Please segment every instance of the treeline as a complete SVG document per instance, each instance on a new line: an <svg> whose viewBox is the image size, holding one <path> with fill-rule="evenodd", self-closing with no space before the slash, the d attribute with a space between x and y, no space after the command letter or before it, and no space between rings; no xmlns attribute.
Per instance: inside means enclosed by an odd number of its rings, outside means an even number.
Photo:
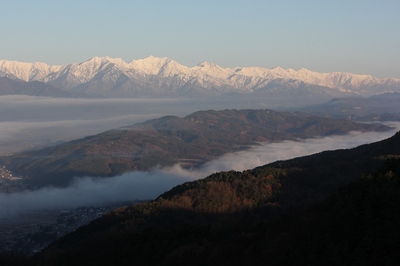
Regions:
<svg viewBox="0 0 400 266"><path fill-rule="evenodd" d="M400 159L390 159L384 168L377 172L364 176L357 182L341 189L322 203L309 208L298 209L272 221L264 220L253 221L251 212L232 212L221 219L211 222L213 209L204 210L205 206L189 211L182 202L182 209L178 209L177 205L164 204L161 198L149 205L143 205L138 209L123 210L136 217L134 223L123 221L111 230L93 235L89 233L89 238L85 239L85 228L81 229L77 245L71 244L65 246L62 241L37 256L38 265L110 265L398 265L400 261L400 195ZM147 226L143 229L133 226L150 214L159 216L158 222ZM229 173L219 178L229 179ZM154 204L164 207L154 209ZM233 206L237 204L227 204Z"/></svg>
<svg viewBox="0 0 400 266"><path fill-rule="evenodd" d="M80 265L370 265L395 265L400 263L399 253L400 243L400 155L400 132L393 137L380 142L345 151L326 152L293 160L278 162L243 172L234 171L217 173L204 179L179 185L151 202L118 209L62 238L31 258L19 257L9 253L3 256L3 265ZM344 181L346 185L338 190ZM380 167L371 172L372 167ZM361 176L359 172L369 173Z"/></svg>

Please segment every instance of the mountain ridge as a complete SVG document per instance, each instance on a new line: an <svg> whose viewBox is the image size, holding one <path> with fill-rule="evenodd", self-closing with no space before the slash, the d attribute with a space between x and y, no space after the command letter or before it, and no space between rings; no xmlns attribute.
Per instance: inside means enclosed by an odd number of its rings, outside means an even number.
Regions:
<svg viewBox="0 0 400 266"><path fill-rule="evenodd" d="M231 109L219 111L210 110L206 111L199 111L182 118L174 116L166 116L122 128L107 131L99 134L68 142L55 146L26 152L7 157L0 157L0 162L4 164L18 176L29 176L26 181L38 185L67 185L73 177L84 176L113 176L137 170L145 171L157 166L171 166L180 162L188 167L195 167L229 152L244 150L261 142L277 142L285 140L296 140L319 136L338 135L347 133L351 131L385 131L391 128L378 124L361 124L346 120L323 118L302 113L279 112L271 110L254 110L250 109L240 110Z"/></svg>
<svg viewBox="0 0 400 266"><path fill-rule="evenodd" d="M149 95L149 92L145 93L147 87L158 96L161 92L174 95L186 95L190 90L210 92L215 95L234 92L239 93L251 93L271 87L288 87L296 88L295 81L309 85L326 87L331 96L350 95L368 96L388 92L400 92L400 79L392 78L378 78L368 75L353 74L345 72L319 73L303 68L296 70L277 67L272 69L257 67L246 67L224 68L209 62L202 62L195 66L188 67L166 57L161 58L150 56L145 58L126 62L120 58L100 57L95 57L83 62L54 66L39 62L33 63L27 63L5 60L0 60L0 76L28 81L38 81L48 83L63 90L71 90L95 96L111 97L120 96ZM99 87L97 91L92 87ZM112 90L120 90L113 93Z"/></svg>
<svg viewBox="0 0 400 266"><path fill-rule="evenodd" d="M398 254L398 234L394 233L399 225L399 197L397 191L400 186L399 177L400 132L388 139L347 150L331 151L281 162L277 162L241 172L234 171L215 173L203 179L182 184L159 196L156 200L115 210L51 244L35 257L37 265L62 265L112 262L113 265L126 265L127 260L130 264L147 265L266 265L343 265L351 264L376 265L385 261L384 265L397 265L400 258ZM343 166L332 165L333 160Z"/></svg>

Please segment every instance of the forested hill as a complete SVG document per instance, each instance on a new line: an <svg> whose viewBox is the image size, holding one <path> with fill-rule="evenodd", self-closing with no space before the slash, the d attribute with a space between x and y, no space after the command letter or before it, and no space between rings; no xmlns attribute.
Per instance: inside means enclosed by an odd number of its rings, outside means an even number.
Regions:
<svg viewBox="0 0 400 266"><path fill-rule="evenodd" d="M32 263L36 265L395 265L400 263L399 249L400 207L400 132L390 139L348 150L326 152L288 161L278 162L242 172L223 172L214 174L204 179L179 185L151 202L119 209L60 239L35 256ZM337 191L342 184L346 186Z"/></svg>
<svg viewBox="0 0 400 266"><path fill-rule="evenodd" d="M172 165L178 163L188 167L197 166L205 162L227 153L245 149L260 142L277 142L285 140L293 140L337 134L345 134L351 131L384 131L390 128L379 124L360 124L345 120L324 118L300 113L277 112L270 110L232 110L214 111L210 110L197 112L182 118L171 116L167 116L124 128L113 130L56 146L23 153L8 157L0 158L0 162L4 164L18 176L25 176L27 181L35 185L66 185L74 176L114 176L126 172L138 170L147 170L158 165L163 166Z"/></svg>

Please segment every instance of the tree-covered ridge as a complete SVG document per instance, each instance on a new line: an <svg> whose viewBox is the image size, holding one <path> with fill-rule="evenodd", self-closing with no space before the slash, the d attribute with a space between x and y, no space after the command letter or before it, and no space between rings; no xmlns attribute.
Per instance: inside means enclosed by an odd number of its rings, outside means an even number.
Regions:
<svg viewBox="0 0 400 266"><path fill-rule="evenodd" d="M234 171L217 173L198 181L185 183L162 195L152 202L121 208L61 239L45 251L57 257L55 261L51 259L43 265L68 265L72 263L84 264L91 263L107 265L125 265L119 261L110 261L106 259L89 259L99 257L98 250L108 258L115 257L124 257L123 261L140 265L158 265L165 256L205 234L212 238L224 236L232 230L243 223L248 224L251 219L254 224L274 216L279 212L279 205L275 200L280 191L281 185L279 180L285 176L284 170L270 168L252 170L238 173ZM78 257L83 259L73 263L73 259ZM42 260L42 255L38 255L38 261ZM133 259L134 254L142 254Z"/></svg>
<svg viewBox="0 0 400 266"><path fill-rule="evenodd" d="M230 213L245 210L253 209L268 203L273 205L273 200L280 191L281 185L280 180L286 175L284 170L274 168L261 169L238 172L233 171L216 173L204 179L193 182L188 182L178 186L159 196L156 200L167 201L168 206L176 208L184 208L206 213Z"/></svg>
<svg viewBox="0 0 400 266"><path fill-rule="evenodd" d="M234 171L217 173L201 180L182 184L163 194L152 202L122 208L99 219L54 243L34 258L33 265L236 265L395 265L400 263L399 251L400 207L400 132L390 139L345 151L327 152L288 161L278 162L243 172ZM345 186L332 193L333 188L318 192L326 195L322 198L315 189L324 190L320 183L328 183L337 188L343 184L335 184L335 176L325 175L315 178L320 171L310 172L310 181L295 182L298 175L310 170L310 162L331 156L334 169L340 159L345 167L342 176L354 161L344 162L354 155L365 161L353 167L361 167L360 171L373 168L361 168L369 163L376 169L354 178L351 170ZM299 197L290 197L297 185L304 200L299 202ZM319 166L315 163L314 168L323 167L327 169L328 164Z"/></svg>
<svg viewBox="0 0 400 266"><path fill-rule="evenodd" d="M75 176L113 176L134 170L148 170L156 166L166 166L178 163L188 167L196 166L213 159L226 153L245 149L262 142L278 142L284 140L294 140L336 134L343 134L353 131L384 131L390 128L377 124L360 124L345 120L323 118L300 113L290 113L267 110L232 110L214 111L210 110L197 112L183 118L168 116L127 127L108 131L100 134L69 142L53 147L23 153L9 157L4 157L0 160L18 175L28 177L26 180L36 185L65 185Z"/></svg>
<svg viewBox="0 0 400 266"><path fill-rule="evenodd" d="M264 231L263 237L258 239L256 248L250 252L249 257L255 256L258 262L269 261L271 265L398 265L400 261L400 210L400 155L385 159L385 166L371 174L362 175L358 182L345 186L336 192L323 203L296 213L287 215L270 224L261 226L258 230ZM262 253L258 252L260 248Z"/></svg>

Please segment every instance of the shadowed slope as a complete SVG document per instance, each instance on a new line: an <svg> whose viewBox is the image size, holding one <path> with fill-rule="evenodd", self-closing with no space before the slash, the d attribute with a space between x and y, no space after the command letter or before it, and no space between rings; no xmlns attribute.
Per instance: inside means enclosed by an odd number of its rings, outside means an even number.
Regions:
<svg viewBox="0 0 400 266"><path fill-rule="evenodd" d="M296 265L325 264L329 265L366 263L370 265L380 262L380 256L384 256L386 266L399 263L397 234L391 234L399 228L399 199L400 132L390 139L348 150L333 151L267 165L243 172L224 172L214 174L202 180L182 184L163 194L157 199L151 202L120 209L101 218L52 244L35 258L45 265L95 264L100 265L242 265L246 264L257 265L278 265L289 264ZM311 209L307 207L325 198L341 185L356 182L340 191L323 204ZM358 181L358 173L380 169L381 170ZM337 170L343 177L339 180L332 173ZM275 220L280 213L287 213L284 217ZM299 196L292 197L291 193L297 191ZM338 162L343 167L336 169Z"/></svg>

